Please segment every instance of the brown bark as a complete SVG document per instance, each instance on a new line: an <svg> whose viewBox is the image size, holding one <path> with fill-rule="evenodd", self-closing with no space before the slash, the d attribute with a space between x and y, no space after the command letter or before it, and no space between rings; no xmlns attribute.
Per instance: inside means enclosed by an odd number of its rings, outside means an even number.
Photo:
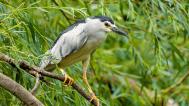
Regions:
<svg viewBox="0 0 189 106"><path fill-rule="evenodd" d="M37 99L28 91L23 87L19 84L5 75L4 76L1 72L0 75L0 86L5 89L7 90L14 95L19 98L22 102L28 106L43 106L43 104Z"/></svg>
<svg viewBox="0 0 189 106"><path fill-rule="evenodd" d="M0 61L2 61L6 62L15 67L15 66L19 65L18 66L28 73L32 75L35 75L37 73L42 74L40 75L52 78L59 80L63 82L65 82L65 84L67 84L73 79L70 79L71 77L67 75L68 77L66 81L65 76L56 75L56 74L49 72L45 71L44 69L40 69L39 67L34 66L30 66L27 62L23 61L19 61L17 64L14 60L14 59L11 58L6 55L2 54L0 54ZM76 90L79 93L86 99L93 104L93 105L98 106L98 100L94 99L91 101L90 101L93 97L85 92L79 85L74 82L73 82L71 86L72 86L72 88Z"/></svg>

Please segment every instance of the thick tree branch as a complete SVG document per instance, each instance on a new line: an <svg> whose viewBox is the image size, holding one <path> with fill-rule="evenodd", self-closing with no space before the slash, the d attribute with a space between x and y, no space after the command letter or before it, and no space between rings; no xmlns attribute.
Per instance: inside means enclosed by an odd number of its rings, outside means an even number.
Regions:
<svg viewBox="0 0 189 106"><path fill-rule="evenodd" d="M19 98L22 102L28 106L43 106L43 104L37 99L28 91L23 87L19 84L5 75L4 76L1 72L0 75L0 86L5 89L7 90L14 95Z"/></svg>
<svg viewBox="0 0 189 106"><path fill-rule="evenodd" d="M69 78L66 80L65 78L64 76L57 75L53 73L45 71L44 69L40 69L39 67L34 66L30 66L27 62L23 61L19 61L17 64L14 60L14 59L11 58L6 55L2 54L0 54L0 61L3 61L8 63L13 66L16 66L17 65L22 69L28 73L34 75L37 73L42 74L40 75L56 79L61 81L64 82L67 84L73 79L70 79ZM92 96L87 94L81 87L74 82L73 82L71 86L86 99L89 101L92 99ZM96 99L94 99L90 102L94 105L97 106L98 102ZM70 78L72 77L68 76L70 77ZM64 81L67 80L66 81L66 82Z"/></svg>

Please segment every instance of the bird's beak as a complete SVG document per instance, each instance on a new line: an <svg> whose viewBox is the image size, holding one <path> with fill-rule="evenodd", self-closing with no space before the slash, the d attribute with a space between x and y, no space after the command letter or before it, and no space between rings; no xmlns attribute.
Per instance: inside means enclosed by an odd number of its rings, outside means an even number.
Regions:
<svg viewBox="0 0 189 106"><path fill-rule="evenodd" d="M122 30L115 26L114 27L113 26L111 30L116 33L124 36L128 37L128 33Z"/></svg>

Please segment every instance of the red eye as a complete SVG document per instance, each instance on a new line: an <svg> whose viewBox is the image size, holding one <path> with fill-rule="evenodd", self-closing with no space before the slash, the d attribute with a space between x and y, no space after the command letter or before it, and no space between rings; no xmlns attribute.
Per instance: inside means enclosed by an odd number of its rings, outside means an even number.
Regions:
<svg viewBox="0 0 189 106"><path fill-rule="evenodd" d="M110 27L109 23L105 22L104 25L108 27L109 25Z"/></svg>

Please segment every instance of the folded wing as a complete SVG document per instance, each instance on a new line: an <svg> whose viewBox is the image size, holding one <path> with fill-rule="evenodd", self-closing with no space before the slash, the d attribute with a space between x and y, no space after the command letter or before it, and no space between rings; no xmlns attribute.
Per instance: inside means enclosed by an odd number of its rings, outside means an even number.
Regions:
<svg viewBox="0 0 189 106"><path fill-rule="evenodd" d="M84 24L80 24L76 26L71 30L70 30L65 33L63 33L55 43L53 47L47 52L48 56L46 56L42 59L40 67L43 68L47 67L48 65L57 64L62 61L65 57L75 52L81 48L86 42L88 37L85 32L85 26Z"/></svg>

